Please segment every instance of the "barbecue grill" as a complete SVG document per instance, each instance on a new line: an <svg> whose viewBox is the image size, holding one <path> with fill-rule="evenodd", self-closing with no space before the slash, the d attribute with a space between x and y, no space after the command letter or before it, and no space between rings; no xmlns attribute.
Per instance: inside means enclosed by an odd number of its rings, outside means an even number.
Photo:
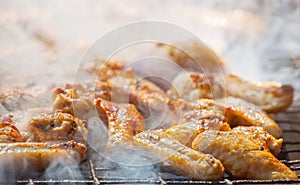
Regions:
<svg viewBox="0 0 300 185"><path fill-rule="evenodd" d="M161 172L158 170L152 170L152 174L148 175L150 177L144 178L132 178L118 173L119 167L113 167L102 164L99 165L99 161L89 159L80 165L80 170L84 178L78 178L58 180L48 179L44 180L30 179L20 179L15 182L10 183L27 184L33 185L36 184L228 184L226 185L236 184L300 184L300 179L296 180L240 180L232 179L226 175L219 181L202 181L196 180L186 177L178 176L165 172ZM297 74L297 78L290 82L295 86L296 90L295 103L286 112L273 115L271 115L278 123L284 132L284 141L281 153L277 157L282 162L288 166L297 173L298 177L300 177L300 100L297 95L300 91L299 87L297 86L297 82L300 78L300 72L299 57L289 57L287 61L285 57L277 57L268 59L272 61L285 60L283 64L290 66ZM147 166L143 167L135 167L129 166L126 170L139 170L136 168L147 168ZM276 73L276 69L271 69ZM3 184L8 182L0 182Z"/></svg>

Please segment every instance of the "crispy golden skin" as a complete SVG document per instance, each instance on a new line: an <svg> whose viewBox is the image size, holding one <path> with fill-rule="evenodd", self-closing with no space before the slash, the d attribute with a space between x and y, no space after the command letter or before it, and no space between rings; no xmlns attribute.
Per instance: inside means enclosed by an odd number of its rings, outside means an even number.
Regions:
<svg viewBox="0 0 300 185"><path fill-rule="evenodd" d="M143 146L143 147L154 156L155 156L157 160L161 161L161 166L166 169L174 173L191 177L196 179L205 180L214 180L219 179L223 176L224 172L224 168L220 161L211 156L211 155L196 151L182 144L173 138L162 130L153 130L151 131L145 131L133 137L135 141L138 145Z"/></svg>
<svg viewBox="0 0 300 185"><path fill-rule="evenodd" d="M120 93L120 95L126 96L128 96L124 98L130 98L128 99L123 99L128 101L128 100L132 102L133 103L140 103L140 106L146 106L148 105L144 105L143 101L145 101L149 103L148 99L153 100L157 99L158 100L159 100L163 103L167 103L169 102L169 98L167 94L161 89L157 86L151 82L144 79L139 79L139 77L134 74L132 70L128 69L121 74L115 77L110 78L105 81L106 82L110 84L113 88L112 87L112 92L116 94ZM123 100L119 100L120 103ZM113 98L117 98L119 97L115 97Z"/></svg>
<svg viewBox="0 0 300 185"><path fill-rule="evenodd" d="M70 114L58 111L54 113L43 113L36 116L31 119L28 123L29 131L31 135L29 141L65 141L73 139L77 141L84 141L87 137L87 130L85 124L80 119L76 118Z"/></svg>
<svg viewBox="0 0 300 185"><path fill-rule="evenodd" d="M189 120L196 121L201 117L201 112L202 114L206 111L210 112L211 117L219 117L222 121L222 116L226 118L225 122L228 122L231 127L240 126L260 126L264 128L272 135L276 138L282 137L282 131L278 124L265 113L258 107L250 103L244 101L240 99L231 97L226 98L214 100L210 99L200 99L192 103L186 103L185 101L179 100L175 101L171 101L173 106L176 111L176 113L181 115L183 122L189 122ZM194 112L197 116L187 116L187 118L184 117L186 111Z"/></svg>
<svg viewBox="0 0 300 185"><path fill-rule="evenodd" d="M283 139L277 139L275 138L267 132L267 130L262 127L250 126L239 126L232 129L233 132L241 132L246 134L257 141L257 142L267 150L268 150L275 155L279 154L281 150L282 142L283 144Z"/></svg>
<svg viewBox="0 0 300 185"><path fill-rule="evenodd" d="M229 131L225 132L208 130L201 133L196 137L192 144L192 148L196 150L204 152L212 155L218 159L222 162L225 168L227 173L233 178L244 179L297 179L297 175L286 166L277 159L269 152L264 150L264 148L253 139L246 134L241 132L235 132Z"/></svg>
<svg viewBox="0 0 300 185"><path fill-rule="evenodd" d="M0 143L4 143L19 142L23 140L22 136L17 128L13 125L12 120L6 120L8 119L1 120L0 118Z"/></svg>
<svg viewBox="0 0 300 185"><path fill-rule="evenodd" d="M13 164L15 169L14 174L22 170L25 174L26 170L25 169L29 170L30 172L35 171L40 171L45 170L50 163L59 158L64 159L70 158L79 163L85 159L87 149L84 143L78 143L74 141L69 141L61 143L39 142L26 142L4 143L0 143L0 157L1 165L5 165L7 162L9 165Z"/></svg>
<svg viewBox="0 0 300 185"><path fill-rule="evenodd" d="M225 110L221 107L216 105L216 103L214 100L204 99L199 100L194 102L189 102L179 99L175 101L171 101L171 104L172 108L176 111L176 114L180 114L180 123L195 122L196 122L202 119L214 119L214 118L218 119L223 122L226 122L226 118L224 114ZM227 123L226 125L223 126L227 126Z"/></svg>
<svg viewBox="0 0 300 185"><path fill-rule="evenodd" d="M135 104L140 111L147 120L149 120L148 125L151 128L167 128L173 125L177 124L178 117L170 105L170 100L164 91L159 88L150 82L146 80L137 81L135 86L130 92L129 98L131 103Z"/></svg>
<svg viewBox="0 0 300 185"><path fill-rule="evenodd" d="M178 100L177 102L176 109L177 113L181 114L179 124L171 127L165 131L169 134L175 139L187 146L191 146L192 141L197 135L205 130L216 130L227 131L231 129L229 125L226 121L224 114L220 109L216 109L212 106L210 106L208 102L203 101L198 103L186 102L182 100ZM177 104L180 103L180 105Z"/></svg>
<svg viewBox="0 0 300 185"><path fill-rule="evenodd" d="M29 130L28 123L32 118L39 115L39 114L46 113L50 114L52 112L51 108L47 107L39 107L35 108L31 108L26 110L21 110L6 114L2 116L0 116L0 123L8 123L13 126L18 130L12 129L16 131L20 133L16 135L15 136L19 135L17 141L17 142L21 142L30 141L29 138L32 134ZM14 138L12 141L15 140Z"/></svg>
<svg viewBox="0 0 300 185"><path fill-rule="evenodd" d="M107 148L112 149L116 148L120 149L120 147L128 147L128 144L132 144L133 136L136 134L141 132L145 130L145 126L144 119L133 104L119 104L99 99L96 104L98 109L101 116L99 117L105 118L102 120L107 120L108 128L108 135Z"/></svg>
<svg viewBox="0 0 300 185"><path fill-rule="evenodd" d="M172 81L172 85L173 85L167 92L167 93L170 97L174 99L181 98L187 101L193 102L194 101L203 98L213 99L220 98L225 96L224 82L220 84L212 83L213 79L213 75L207 75L200 73L179 73L177 77Z"/></svg>
<svg viewBox="0 0 300 185"><path fill-rule="evenodd" d="M289 85L283 85L279 83L266 82L264 83L253 83L242 79L233 75L229 75L224 77L227 92L229 95L243 99L252 103L258 106L262 109L267 112L280 112L285 110L292 104L294 91L293 87ZM224 80L220 76L219 79Z"/></svg>
<svg viewBox="0 0 300 185"><path fill-rule="evenodd" d="M160 122L158 125L154 124L153 128L166 128L172 125L176 124L177 117L172 109L171 111L169 104L170 102L169 96L160 88L153 83L145 79L142 79L135 75L131 69L124 69L119 67L119 65L116 67L109 62L104 65L104 69L100 69L100 71L98 74L98 78L100 81L108 84L112 87L111 92L111 99L113 102L130 103L134 104L137 108L143 115L147 119L154 119L156 120L151 122ZM147 124L152 128L151 124Z"/></svg>
<svg viewBox="0 0 300 185"><path fill-rule="evenodd" d="M79 98L75 90L72 89L66 90L59 88L58 88L54 90L53 94L55 94L55 98L53 102L53 110L61 110L70 114L75 115L80 118L86 118L92 108L94 104L93 99L87 98Z"/></svg>
<svg viewBox="0 0 300 185"><path fill-rule="evenodd" d="M173 124L176 116L173 110L169 108L170 99L166 93L156 85L145 79L141 79L133 73L132 69L125 69L124 64L114 61L109 61L107 62L101 61L95 64L90 71L97 74L97 81L94 83L95 91L89 87L87 91L86 88L66 88L65 90L60 88L56 89L53 93L54 101L53 106L54 110L63 110L72 114L77 117L86 119L87 116L93 113L95 101L98 98L120 103L131 103L135 105L145 118L154 119L158 117L161 122L158 127L167 127Z"/></svg>
<svg viewBox="0 0 300 185"><path fill-rule="evenodd" d="M94 64L95 64L91 70L91 71L96 73L100 81L105 81L111 78L113 78L117 76L121 73L122 73L125 67L125 64L121 62L115 61L110 61L96 60Z"/></svg>
<svg viewBox="0 0 300 185"><path fill-rule="evenodd" d="M280 138L282 135L282 130L277 123L258 107L252 104L237 98L229 97L223 99L219 99L215 101L216 105L222 107L220 108L225 109L225 114L228 122L232 127L239 126L259 126L264 128L272 135L276 138Z"/></svg>
<svg viewBox="0 0 300 185"><path fill-rule="evenodd" d="M91 115L95 114L95 98L101 98L105 99L110 100L111 96L110 91L111 93L111 87L107 84L103 82L96 81L94 82L88 82L84 84L75 84L77 85L67 84L65 89L59 88L54 89L52 94L53 104L53 110L62 110L82 119L88 119Z"/></svg>
<svg viewBox="0 0 300 185"><path fill-rule="evenodd" d="M286 110L293 102L293 97L294 91L292 86L288 85L282 85L279 83L263 82L265 83L255 83L244 80L234 75L214 74L192 73L181 73L174 80L172 84L175 85L168 92L169 95L174 98L179 97L189 101L193 101L200 98L214 98L212 99L221 98L227 96L231 96L243 99L254 104L258 106L262 109L267 112L278 112Z"/></svg>
<svg viewBox="0 0 300 185"><path fill-rule="evenodd" d="M197 135L202 132L206 130L211 130L209 129L215 130L213 129L220 130L218 129L224 130L231 129L228 127L224 127L220 126L220 125L224 124L219 121L221 120L216 119L203 119L198 122L199 123L191 122L190 122L183 124L173 126L166 130L166 134L167 133L175 139L181 143L189 147L190 147L192 142Z"/></svg>
<svg viewBox="0 0 300 185"><path fill-rule="evenodd" d="M145 127L143 118L133 105L129 104L118 104L102 100L97 100L97 107L101 114L106 116L108 124L108 140L107 145L108 149L120 149L120 147L126 148L135 146L144 146L148 150L158 156L159 154L161 159L168 158L168 162L164 162L162 166L163 168L167 168L167 164L171 163L173 168L169 169L173 172L199 179L218 179L223 176L224 170L222 164L211 156L194 151L178 142L165 132L159 130L151 131L144 131ZM161 137L155 141L153 137Z"/></svg>

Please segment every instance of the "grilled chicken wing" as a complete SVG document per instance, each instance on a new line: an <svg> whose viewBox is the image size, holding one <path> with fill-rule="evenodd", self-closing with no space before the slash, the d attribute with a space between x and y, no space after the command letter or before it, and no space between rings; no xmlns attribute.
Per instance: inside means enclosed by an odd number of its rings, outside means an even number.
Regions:
<svg viewBox="0 0 300 185"><path fill-rule="evenodd" d="M229 131L225 132L208 130L201 133L196 137L192 144L192 148L196 150L204 152L212 155L218 159L222 162L227 172L232 178L253 179L297 179L297 175L286 166L277 159L269 152L264 150L264 148L253 139L246 134L241 132L235 132Z"/></svg>
<svg viewBox="0 0 300 185"><path fill-rule="evenodd" d="M211 111L212 115L218 116L222 115L226 117L226 121L230 124L231 127L240 126L260 126L264 128L272 135L277 138L282 137L282 131L278 124L265 113L258 107L250 103L249 103L237 98L229 97L227 98L219 99L215 100L209 99L201 99L195 102L191 103L182 103L187 107L193 111L199 112L196 109ZM178 107L178 101L172 101L175 105L176 112L180 111L184 112L184 109L180 108L180 102Z"/></svg>
<svg viewBox="0 0 300 185"><path fill-rule="evenodd" d="M228 123L233 127L236 126L259 126L264 128L272 135L276 138L278 138L282 136L282 131L278 124L265 113L258 107L252 104L237 98L229 97L227 98L219 99L215 101L216 105L222 107L222 109L225 109L225 112Z"/></svg>
<svg viewBox="0 0 300 185"><path fill-rule="evenodd" d="M173 85L167 92L167 93L170 97L174 99L181 98L188 101L192 102L199 99L204 98L213 99L220 98L225 96L224 82L220 82L221 84L212 83L213 80L211 75L207 75L200 73L181 73L173 80L172 85Z"/></svg>
<svg viewBox="0 0 300 185"><path fill-rule="evenodd" d="M56 88L53 93L55 97L54 101L53 102L53 109L56 110L61 110L70 114L74 115L79 118L85 119L90 113L94 104L93 99L87 98L78 98L78 95L77 95L75 90L72 89L66 90L60 88Z"/></svg>
<svg viewBox="0 0 300 185"><path fill-rule="evenodd" d="M233 132L241 132L248 135L249 136L254 139L262 146L267 150L268 150L275 155L279 154L281 150L282 142L283 144L283 139L277 139L275 138L267 132L267 130L262 127L251 126L245 127L247 126L239 126L232 129Z"/></svg>
<svg viewBox="0 0 300 185"><path fill-rule="evenodd" d="M97 102L97 107L101 114L103 114L107 117L108 127L108 140L107 145L108 149L115 148L117 149L130 147L145 146L150 152L154 152L154 155L162 154L159 158L161 159L168 158L168 162L164 162L163 168L167 168L170 162L173 167L170 170L174 171L182 175L187 175L199 179L214 179L219 178L223 175L222 166L219 161L216 160L205 154L200 154L182 145L176 141L167 134L162 131L144 131L146 132L141 133L145 128L143 117L137 110L134 105L128 104L118 104L99 99ZM160 137L160 141L156 141L150 138L154 137ZM163 150L172 150L170 153L163 154ZM172 165L176 163L180 163L181 159L183 164L178 164L174 166ZM213 172L217 173L215 177L212 176ZM207 170L207 172L200 172L200 170ZM176 151L176 146L181 150ZM185 172L186 167L190 168ZM152 144L157 146L149 146ZM144 135L148 132L148 135ZM151 139L148 142L147 139Z"/></svg>
<svg viewBox="0 0 300 185"><path fill-rule="evenodd" d="M203 115L206 111L210 112L211 117L219 117L222 121L224 116L226 117L226 122L228 122L231 127L240 126L260 126L264 128L272 135L277 138L282 137L282 131L278 124L265 113L258 107L250 103L249 103L237 98L230 97L226 98L214 100L210 99L200 99L192 103L190 102L185 102L181 100L171 101L173 106L176 111L176 113L180 115L183 122L196 121L200 118L202 113ZM188 113L184 116L186 111L190 111L192 114ZM198 116L188 116L193 114Z"/></svg>
<svg viewBox="0 0 300 185"><path fill-rule="evenodd" d="M198 134L206 130L220 130L225 131L230 129L230 127L225 126L225 124L219 120L215 118L211 119L204 119L200 120L196 123L194 122L190 122L173 126L166 130L166 134L167 133L175 139L181 143L189 147L190 147L192 142Z"/></svg>
<svg viewBox="0 0 300 185"><path fill-rule="evenodd" d="M127 68L125 64L116 61L112 61L96 60L93 66L88 68L87 70L95 74L96 72L98 79L98 81L107 84L111 87L110 91L111 95L111 101L121 103L130 103L134 104L137 108L143 115L147 122L147 126L152 129L155 128L166 128L172 125L176 124L177 117L173 110L171 110L169 105L170 101L169 96L160 88L155 84L147 80L136 75L131 68Z"/></svg>
<svg viewBox="0 0 300 185"><path fill-rule="evenodd" d="M101 60L96 60L92 69L91 68L91 72L95 71L100 81L104 81L108 79L113 78L117 76L122 73L125 68L125 64L121 62L115 61L106 61L99 59Z"/></svg>
<svg viewBox="0 0 300 185"><path fill-rule="evenodd" d="M268 82L264 83L253 83L242 79L238 77L233 75L213 74L208 75L200 73L181 73L175 78L173 82L173 87L168 92L169 95L174 98L179 97L189 101L193 101L200 98L214 98L212 99L221 98L227 96L237 97L252 103L260 107L267 112L278 112L283 111L289 107L292 103L293 99L293 93L294 91L291 85L282 85L278 83L272 83Z"/></svg>
<svg viewBox="0 0 300 185"><path fill-rule="evenodd" d="M107 147L108 149L115 148L119 148L123 145L123 148L132 142L134 135L141 132L145 130L145 125L144 120L142 116L138 111L134 105L130 104L118 104L100 99L98 99L96 104L100 114L103 119L107 120L108 126L108 136Z"/></svg>
<svg viewBox="0 0 300 185"><path fill-rule="evenodd" d="M29 140L36 141L62 141L60 140L66 141L72 139L79 141L85 141L87 134L87 130L85 125L80 119L76 118L70 114L58 111L54 113L46 114L48 113L43 113L32 118L28 123L29 131L32 135Z"/></svg>
<svg viewBox="0 0 300 185"><path fill-rule="evenodd" d="M11 119L6 120L8 119L1 120L0 118L0 143L5 143L18 142L22 141L22 137L19 131L13 124Z"/></svg>
<svg viewBox="0 0 300 185"><path fill-rule="evenodd" d="M175 101L171 101L172 109L176 110L176 114L180 114L180 118L181 122L180 123L192 122L196 122L201 119L209 119L216 118L225 122L226 118L224 114L225 110L221 107L216 105L216 101L208 99L203 99L193 102L188 102L181 99L179 99Z"/></svg>
<svg viewBox="0 0 300 185"><path fill-rule="evenodd" d="M87 148L84 144L73 141L70 141L61 143L30 142L26 142L4 143L0 143L0 155L1 167L6 167L2 172L6 171L6 169L9 173L11 169L13 173L20 175L36 172L40 172L45 169L49 164L59 158L65 160L69 158L79 163L85 159L86 155Z"/></svg>
<svg viewBox="0 0 300 185"><path fill-rule="evenodd" d="M286 110L293 102L293 96L294 90L292 86L288 85L282 85L279 83L273 83L269 82L261 83L254 83L243 80L235 75L229 75L224 77L227 92L229 95L243 99L252 103L260 107L265 111L270 113L271 112L278 112ZM217 79L216 82L219 81L223 79L220 76L218 81Z"/></svg>
<svg viewBox="0 0 300 185"><path fill-rule="evenodd" d="M169 134L175 139L187 146L191 146L192 141L197 135L205 130L216 130L227 131L231 129L229 125L226 121L224 114L220 109L216 109L212 106L210 106L208 102L203 101L198 103L186 102L182 100L179 100L175 103L179 103L181 104L176 106L176 111L181 115L179 124L171 127L165 131Z"/></svg>
<svg viewBox="0 0 300 185"><path fill-rule="evenodd" d="M62 110L71 114L81 119L88 119L91 115L95 114L95 98L101 98L109 100L111 96L110 94L111 88L108 84L102 82L96 81L93 83L88 83L79 85L75 85L67 84L65 89L60 88L56 88L52 93L53 105L53 110Z"/></svg>
<svg viewBox="0 0 300 185"><path fill-rule="evenodd" d="M120 70L119 68L115 69L108 65L103 69L102 68L98 74L99 80L109 84L112 88L111 95L111 100L115 102L128 103L134 104L143 115L148 122L147 126L151 128L165 128L176 123L177 117L173 110L171 110L169 105L170 101L169 96L160 88L151 82L145 79L141 79L133 73L132 69L126 69Z"/></svg>
<svg viewBox="0 0 300 185"><path fill-rule="evenodd" d="M108 140L107 144L108 148L117 147L117 148L129 146L143 146L160 159L169 158L163 163L162 167L166 168L171 164L173 172L199 179L218 179L223 176L224 170L222 164L211 156L199 152L199 153L181 144L165 132L160 130L142 132L144 129L144 122L142 117L133 104L117 104L103 100L97 100L97 107L101 114L105 114L108 122Z"/></svg>
<svg viewBox="0 0 300 185"><path fill-rule="evenodd" d="M144 117L148 120L150 128L163 127L167 127L177 121L175 113L169 107L169 97L164 91L154 84L147 80L143 79L139 79L139 77L135 75L131 69L126 69L123 64L113 61L109 61L105 63L99 63L96 68L99 67L98 71L95 69L91 70L95 73L97 71L96 90L91 93L98 93L93 96L89 95L92 91L88 91L88 95L81 93L81 89L73 90L73 88L64 90L62 89L56 89L53 94L54 100L53 106L55 110L61 109L75 115L76 117L83 118L83 115L89 115L91 109L93 110L95 99L100 98L113 101L113 102L126 103L132 103L142 112ZM75 108L77 112L73 112Z"/></svg>
<svg viewBox="0 0 300 185"><path fill-rule="evenodd" d="M212 180L219 179L223 176L224 172L224 168L220 161L211 156L211 155L196 151L182 144L173 138L162 130L154 130L150 131L145 131L133 137L135 141L138 145L142 146L149 152L155 156L157 160L162 161L161 167L166 169L178 174L188 176L196 179L207 180Z"/></svg>

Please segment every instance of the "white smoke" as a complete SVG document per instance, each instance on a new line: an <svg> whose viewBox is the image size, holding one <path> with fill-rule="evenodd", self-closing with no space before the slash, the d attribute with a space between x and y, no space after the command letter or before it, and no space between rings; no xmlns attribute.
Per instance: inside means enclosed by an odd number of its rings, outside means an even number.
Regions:
<svg viewBox="0 0 300 185"><path fill-rule="evenodd" d="M57 158L53 161L50 164L44 172L42 177L40 177L40 179L45 180L50 180L48 179L57 180L84 180L84 178L76 161L75 162L72 158L60 157L61 158Z"/></svg>

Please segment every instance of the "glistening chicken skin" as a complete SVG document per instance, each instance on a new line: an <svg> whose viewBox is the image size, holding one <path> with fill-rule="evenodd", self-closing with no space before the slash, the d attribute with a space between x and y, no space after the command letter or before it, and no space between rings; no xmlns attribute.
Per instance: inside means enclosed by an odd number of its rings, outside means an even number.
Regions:
<svg viewBox="0 0 300 185"><path fill-rule="evenodd" d="M160 130L145 131L144 119L132 104L118 104L102 100L97 100L97 108L100 112L101 117L105 116L104 120L107 119L108 129L108 141L106 146L108 150L122 150L126 149L128 152L132 149L133 150L140 147L144 148L146 152L145 155L149 152L151 153L150 158L155 156L153 160L158 161L156 160L162 161L161 166L163 169L170 170L179 174L189 176L197 179L201 179L205 180L208 179L212 180L221 178L224 173L223 165L216 159L209 155L198 152L182 144L164 131Z"/></svg>
<svg viewBox="0 0 300 185"><path fill-rule="evenodd" d="M179 141L183 144L190 147L192 142L197 135L202 132L206 130L217 130L226 131L231 130L230 126L226 121L224 114L221 109L216 109L210 105L210 102L204 101L196 103L183 101L184 100L178 100L174 106L177 113L181 115L180 118L179 124L171 127L165 131L175 139Z"/></svg>
<svg viewBox="0 0 300 185"><path fill-rule="evenodd" d="M0 120L0 143L4 143L19 142L23 140L22 136L17 128L11 122L4 120Z"/></svg>
<svg viewBox="0 0 300 185"><path fill-rule="evenodd" d="M212 155L218 159L222 162L225 168L227 173L233 178L244 179L260 179L264 180L269 179L298 179L297 175L275 157L268 151L264 150L257 142L246 134L241 132L235 132L229 131L225 132L208 130L201 133L196 137L192 144L192 148L196 150L204 152Z"/></svg>
<svg viewBox="0 0 300 185"><path fill-rule="evenodd" d="M111 99L111 88L108 84L103 82L96 81L94 82L88 82L80 84L66 84L65 89L59 88L54 89L52 94L53 104L53 110L61 110L65 112L69 113L78 118L83 119L87 119L91 116L95 114L96 110L95 109L95 99L98 98L109 100Z"/></svg>
<svg viewBox="0 0 300 185"><path fill-rule="evenodd" d="M135 141L139 146L143 146L146 151L154 155L150 156L155 156L157 162L157 160L161 161L161 167L179 175L184 175L195 179L204 180L216 180L221 178L224 174L224 168L221 162L213 157L211 155L196 151L182 144L164 131L165 130L148 130L150 131L145 131L133 137Z"/></svg>
<svg viewBox="0 0 300 185"><path fill-rule="evenodd" d="M236 98L230 97L215 100L209 99L200 99L194 102L190 103L184 103L181 99L179 102L183 102L178 104L178 99L175 104L176 104L175 109L180 112L181 110L184 116L184 109L179 107L183 105L186 107L191 107L188 109L193 109L192 111L202 110L202 112L206 110L211 111L212 115L214 114L217 116L224 116L231 127L240 126L259 126L264 128L272 135L276 138L280 138L282 135L282 131L278 124L264 112L256 106L243 100ZM193 118L195 117L190 117Z"/></svg>
<svg viewBox="0 0 300 185"><path fill-rule="evenodd" d="M73 139L77 141L81 141L84 142L87 137L87 130L85 124L80 119L76 118L70 114L58 111L54 113L47 113L49 114L43 113L38 115L32 118L28 123L29 130L31 137L27 140L34 141L67 141Z"/></svg>
<svg viewBox="0 0 300 185"><path fill-rule="evenodd" d="M232 97L226 97L228 98L219 99L215 101L217 106L219 106L223 108L221 109L225 109L225 115L229 124L233 127L238 126L259 126L265 128L270 134L276 138L280 138L282 136L283 132L279 125L263 111L258 107L252 104L241 99L236 98Z"/></svg>
<svg viewBox="0 0 300 185"><path fill-rule="evenodd" d="M108 140L106 145L108 149L114 149L122 147L122 148L129 147L132 143L132 139L134 135L141 132L145 130L145 126L144 119L133 104L119 104L99 99L96 104L98 110L103 120L107 120L108 130Z"/></svg>
<svg viewBox="0 0 300 185"><path fill-rule="evenodd" d="M171 97L176 98L180 97L184 99L189 101L193 101L202 98L210 98L215 99L222 98L227 96L231 96L239 98L254 104L259 107L263 110L269 113L274 112L280 112L285 110L291 105L293 101L294 91L293 87L289 85L283 85L279 83L265 82L256 82L256 83L244 80L234 75L225 75L221 73L209 74L207 75L203 73L181 73L174 79L172 84L175 85L167 92Z"/></svg>
<svg viewBox="0 0 300 185"><path fill-rule="evenodd" d="M50 163L54 161L59 158L65 159L69 159L73 160L78 163L82 162L85 158L87 149L85 144L76 142L72 140L73 141L53 143L47 142L26 142L4 143L0 143L0 157L1 165L9 164L10 165L14 165L12 170L16 173L20 170L24 170L26 169L30 171L30 172L35 171L39 172L46 169ZM7 168L12 168L12 166L8 166ZM15 169L20 169L18 170L13 170Z"/></svg>
<svg viewBox="0 0 300 185"><path fill-rule="evenodd" d="M257 140L258 143L266 149L269 150L272 154L276 155L280 153L283 141L283 139L277 139L275 138L266 131L267 130L262 127L250 126L239 126L232 129L233 132L237 132L244 133L248 135L252 138L256 140Z"/></svg>

